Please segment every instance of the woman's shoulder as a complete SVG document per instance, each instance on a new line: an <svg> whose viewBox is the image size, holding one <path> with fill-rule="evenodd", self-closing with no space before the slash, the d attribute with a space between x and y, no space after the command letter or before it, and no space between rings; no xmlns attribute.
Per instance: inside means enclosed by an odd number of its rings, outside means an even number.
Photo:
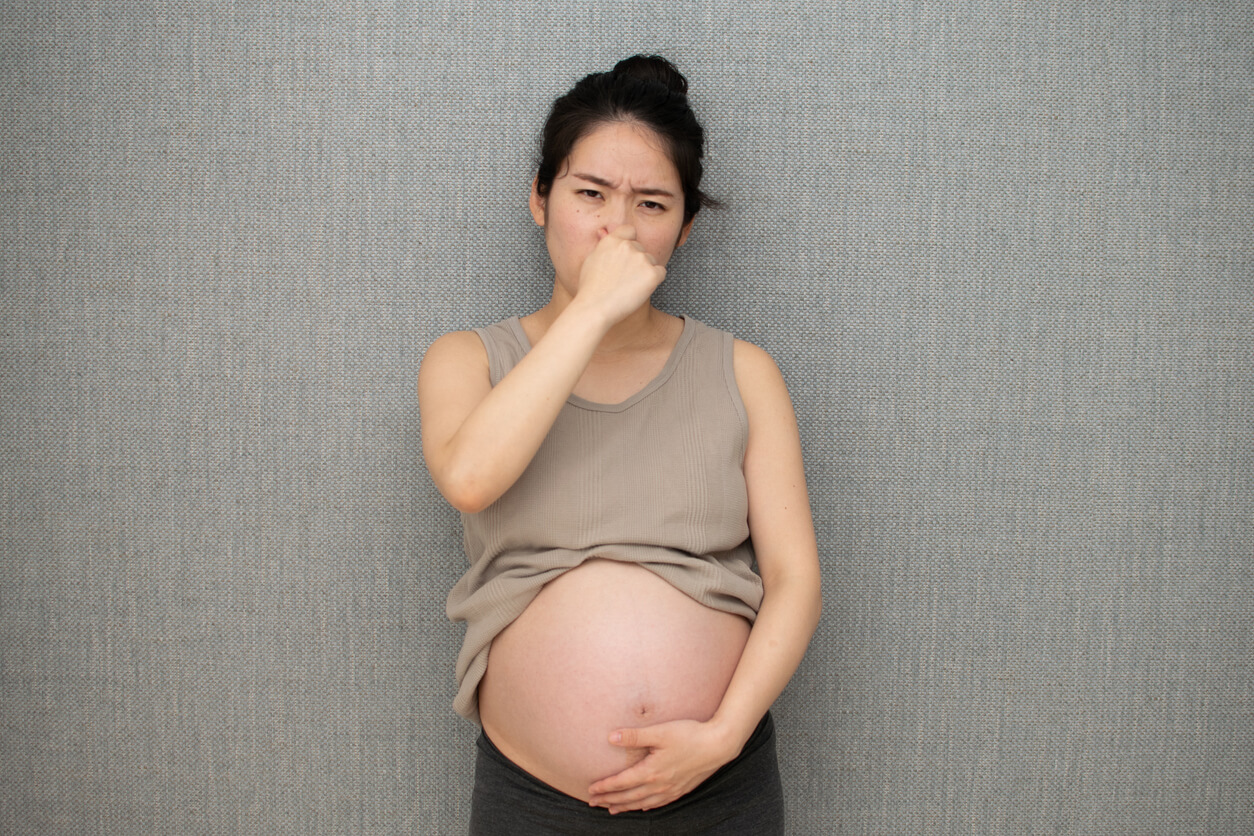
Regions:
<svg viewBox="0 0 1254 836"><path fill-rule="evenodd" d="M765 402L769 404L782 401L791 404L781 371L769 353L753 343L737 338L733 338L733 367L736 384L748 410L752 414L755 403Z"/></svg>
<svg viewBox="0 0 1254 836"><path fill-rule="evenodd" d="M460 330L445 333L434 340L428 347L424 355L423 362L424 366L432 362L442 362L462 358L486 357L486 350L483 342L477 330Z"/></svg>
<svg viewBox="0 0 1254 836"><path fill-rule="evenodd" d="M748 371L752 373L760 373L773 370L778 374L778 367L774 360L769 353L757 345L744 339L733 337L733 351L734 361L738 370L743 366Z"/></svg>
<svg viewBox="0 0 1254 836"><path fill-rule="evenodd" d="M420 373L430 365L478 377L481 370L485 372L493 386L528 353L530 345L517 317L511 317L487 326L467 330L450 332L436 339L427 350Z"/></svg>
<svg viewBox="0 0 1254 836"><path fill-rule="evenodd" d="M772 382L782 379L779 369L770 354L756 344L737 337L729 331L706 324L690 316L685 315L687 330L691 332L692 341L705 344L709 351L717 351L726 357L734 374L736 384L743 394L762 382Z"/></svg>
<svg viewBox="0 0 1254 836"><path fill-rule="evenodd" d="M420 404L426 401L432 396L478 381L488 382L490 377L490 365L489 356L483 342L474 331L453 331L440 336L429 345L421 361L418 372L418 389Z"/></svg>
<svg viewBox="0 0 1254 836"><path fill-rule="evenodd" d="M485 357L493 344L501 342L518 342L518 317L512 317L484 326L448 332L436 338L428 347L424 357L431 357L433 353L438 357L451 356L457 357L462 356Z"/></svg>

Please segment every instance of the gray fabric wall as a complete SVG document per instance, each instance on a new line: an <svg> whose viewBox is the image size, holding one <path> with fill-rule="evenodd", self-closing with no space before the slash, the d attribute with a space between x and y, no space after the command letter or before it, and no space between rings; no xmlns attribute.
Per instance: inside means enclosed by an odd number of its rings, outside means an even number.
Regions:
<svg viewBox="0 0 1254 836"><path fill-rule="evenodd" d="M727 206L701 216L658 301L762 344L780 360L798 407L825 570L826 611L805 663L776 708L792 834L1254 834L1254 232L1254 17L1247 2L850 2L260 3L256 2L6 2L0 14L0 550L0 832L9 833L459 833L467 815L473 729L450 710L458 630L443 618L443 598L462 568L459 521L434 491L421 462L414 379L424 347L438 334L537 306L548 288L542 242L525 209L536 135L546 104L579 76L635 51L662 51L687 72L710 136L709 187Z"/></svg>

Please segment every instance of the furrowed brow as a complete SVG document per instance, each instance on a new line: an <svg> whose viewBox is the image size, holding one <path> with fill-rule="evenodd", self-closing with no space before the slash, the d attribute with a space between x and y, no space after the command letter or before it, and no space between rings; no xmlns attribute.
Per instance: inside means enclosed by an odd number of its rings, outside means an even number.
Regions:
<svg viewBox="0 0 1254 836"><path fill-rule="evenodd" d="M616 188L616 185L605 179L596 175L578 172L572 172L570 176L593 183L608 189ZM664 189L652 187L643 187L634 190L637 194L674 198L674 194Z"/></svg>

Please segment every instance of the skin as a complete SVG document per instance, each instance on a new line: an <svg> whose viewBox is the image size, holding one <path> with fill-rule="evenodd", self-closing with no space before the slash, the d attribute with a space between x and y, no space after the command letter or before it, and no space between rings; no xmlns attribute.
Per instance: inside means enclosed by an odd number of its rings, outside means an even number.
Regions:
<svg viewBox="0 0 1254 836"><path fill-rule="evenodd" d="M653 307L648 298L665 277L665 264L692 229L683 219L683 196L678 173L655 134L631 122L600 125L577 142L546 198L533 185L528 206L542 228L555 271L550 303L521 321L534 347L495 388L490 385L486 352L474 332L456 332L441 337L427 350L418 379L424 455L437 488L457 509L473 513L487 507L516 481L535 454L571 393L596 401L619 402L637 391L659 371L680 333L681 322ZM648 754L617 774L592 783L585 792L591 804L616 812L659 807L681 797L737 754L798 666L820 614L820 583L817 552L794 413L782 376L772 359L758 347L737 340L733 356L735 376L750 423L744 468L749 498L749 524L765 592L760 612L719 706L707 721L678 720L611 731L609 744Z"/></svg>
<svg viewBox="0 0 1254 836"><path fill-rule="evenodd" d="M646 757L647 751L608 744L607 735L615 729L681 719L708 720L717 709L744 650L751 627L744 618L705 607L640 565L592 558L545 585L520 616L492 640L490 663L477 691L484 732L509 760L540 780L572 797L588 801L590 784L620 772Z"/></svg>

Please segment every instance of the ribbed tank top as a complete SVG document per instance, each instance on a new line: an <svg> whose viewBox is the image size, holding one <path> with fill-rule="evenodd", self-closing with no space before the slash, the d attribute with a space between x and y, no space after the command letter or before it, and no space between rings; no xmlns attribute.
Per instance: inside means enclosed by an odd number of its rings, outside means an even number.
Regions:
<svg viewBox="0 0 1254 836"><path fill-rule="evenodd" d="M448 618L468 624L456 667L459 689L453 705L460 714L478 723L477 687L487 667L491 640L524 611L545 584L592 557L640 564L705 606L754 620L762 598L762 583L755 571L747 521L748 506L743 463L749 425L733 374L733 336L686 317L682 333L662 371L639 392L618 404L600 404L571 395L532 461L514 484L486 510L462 515L469 568L447 597ZM518 317L476 330L486 348L494 387L531 348Z"/></svg>

